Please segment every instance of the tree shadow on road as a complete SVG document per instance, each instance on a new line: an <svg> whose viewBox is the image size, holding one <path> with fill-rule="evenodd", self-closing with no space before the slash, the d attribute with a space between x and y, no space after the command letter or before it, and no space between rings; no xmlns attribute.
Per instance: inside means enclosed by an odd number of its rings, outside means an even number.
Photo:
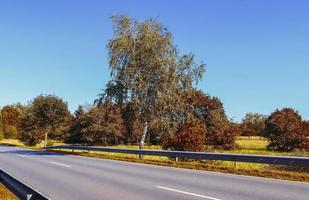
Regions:
<svg viewBox="0 0 309 200"><path fill-rule="evenodd" d="M67 155L67 154L55 152L46 151L42 150L30 150L24 149L26 150L20 149L12 149L4 150L0 149L0 154L14 154L26 156L29 155L40 156L44 155L53 156L57 156L61 155L62 156ZM7 147L12 148L11 146L7 146ZM2 144L0 147L3 147Z"/></svg>

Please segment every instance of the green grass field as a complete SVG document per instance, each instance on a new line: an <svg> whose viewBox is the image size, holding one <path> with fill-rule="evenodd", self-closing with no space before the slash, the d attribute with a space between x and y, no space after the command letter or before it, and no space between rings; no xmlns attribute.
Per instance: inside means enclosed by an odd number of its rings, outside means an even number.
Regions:
<svg viewBox="0 0 309 200"><path fill-rule="evenodd" d="M268 141L259 137L250 137L239 137L236 142L237 146L238 146L236 150L224 151L217 151L220 152L239 153L240 154L257 154L266 155L295 156L309 156L309 151L305 151L295 150L290 152L286 152L272 151L267 149Z"/></svg>
<svg viewBox="0 0 309 200"><path fill-rule="evenodd" d="M251 154L270 155L291 156L309 156L309 151L301 151L297 150L289 152L283 152L267 150L268 141L265 139L258 137L246 137L239 137L236 141L236 146L237 146L235 150L216 150L218 149L207 150L205 151L212 152L230 153L243 154ZM138 145L120 145L116 146L111 146L109 147L119 148L138 149ZM146 144L145 149L156 150L160 150L162 146L156 145L147 146Z"/></svg>

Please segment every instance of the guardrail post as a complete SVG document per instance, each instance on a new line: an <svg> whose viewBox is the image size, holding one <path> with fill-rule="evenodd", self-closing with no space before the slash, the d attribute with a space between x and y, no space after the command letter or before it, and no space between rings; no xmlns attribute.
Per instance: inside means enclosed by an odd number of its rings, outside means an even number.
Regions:
<svg viewBox="0 0 309 200"><path fill-rule="evenodd" d="M175 158L175 162L179 162L179 159L177 155Z"/></svg>
<svg viewBox="0 0 309 200"><path fill-rule="evenodd" d="M138 158L141 159L143 159L144 155L143 157L143 154L138 154ZM140 143L139 145L139 150L142 150L143 148L143 147Z"/></svg>
<svg viewBox="0 0 309 200"><path fill-rule="evenodd" d="M32 196L32 194L27 194L27 200L31 200Z"/></svg>
<svg viewBox="0 0 309 200"><path fill-rule="evenodd" d="M236 170L238 166L237 165L237 161L234 161L234 167Z"/></svg>

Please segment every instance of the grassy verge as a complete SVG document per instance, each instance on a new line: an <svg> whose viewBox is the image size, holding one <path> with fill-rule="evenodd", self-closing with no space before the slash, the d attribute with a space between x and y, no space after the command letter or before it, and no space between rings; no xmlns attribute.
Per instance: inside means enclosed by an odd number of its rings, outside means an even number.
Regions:
<svg viewBox="0 0 309 200"><path fill-rule="evenodd" d="M35 146L29 146L25 145L21 142L19 140L13 139L4 139L0 141L0 145L15 146L23 148L32 149L42 149L43 145L41 144L39 144Z"/></svg>
<svg viewBox="0 0 309 200"><path fill-rule="evenodd" d="M4 139L0 141L0 144L4 145L15 146L23 146L23 143L18 140L14 139Z"/></svg>
<svg viewBox="0 0 309 200"><path fill-rule="evenodd" d="M0 199L3 200L17 200L18 198L9 190L0 182Z"/></svg>

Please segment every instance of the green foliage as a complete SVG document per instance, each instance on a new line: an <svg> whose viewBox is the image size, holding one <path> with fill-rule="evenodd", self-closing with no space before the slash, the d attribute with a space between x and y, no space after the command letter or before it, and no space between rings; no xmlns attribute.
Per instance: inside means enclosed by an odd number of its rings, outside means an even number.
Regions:
<svg viewBox="0 0 309 200"><path fill-rule="evenodd" d="M0 127L0 141L4 139L4 135L2 129Z"/></svg>
<svg viewBox="0 0 309 200"><path fill-rule="evenodd" d="M58 97L50 95L45 95L47 96L40 95L34 99L32 103L29 111L33 113L33 117L35 117L35 119L40 127L42 127L46 129L51 128L56 128L64 122L68 121L69 120L71 116L68 107L67 103Z"/></svg>
<svg viewBox="0 0 309 200"><path fill-rule="evenodd" d="M5 138L16 139L18 136L18 131L16 127L12 125L6 125L8 126L4 127L4 136Z"/></svg>
<svg viewBox="0 0 309 200"><path fill-rule="evenodd" d="M82 143L81 140L81 128L80 117L81 117L87 112L85 108L84 107L80 105L76 111L75 110L74 115L72 119L70 127L68 133L69 131L69 133L65 139L65 142L68 143L74 144L78 144Z"/></svg>
<svg viewBox="0 0 309 200"><path fill-rule="evenodd" d="M98 107L91 108L88 112L84 112L79 114L74 120L73 125L70 131L70 135L67 140L67 142L80 143L88 145L113 145L123 143L123 121L121 117L121 112L120 108L111 104L103 104Z"/></svg>
<svg viewBox="0 0 309 200"><path fill-rule="evenodd" d="M265 128L265 124L266 116L256 113L247 113L245 117L242 121L240 125L240 129L242 137L243 136L261 136Z"/></svg>
<svg viewBox="0 0 309 200"><path fill-rule="evenodd" d="M74 117L77 118L85 113L85 108L83 106L79 105L78 108L74 113Z"/></svg>
<svg viewBox="0 0 309 200"><path fill-rule="evenodd" d="M28 106L28 108L23 117L21 122L22 132L20 139L27 144L32 145L39 143L43 139L46 131L51 139L62 139L64 138L70 123L71 115L68 109L68 105L63 100L58 97L51 95L40 95L33 100Z"/></svg>
<svg viewBox="0 0 309 200"><path fill-rule="evenodd" d="M309 149L309 140L304 133L302 126L302 121L301 117L298 112L290 108L283 108L285 109L275 111L267 118L266 123L266 128L264 132L264 136L268 138L270 142L268 146L269 149L283 150L287 150L289 151L295 149Z"/></svg>
<svg viewBox="0 0 309 200"><path fill-rule="evenodd" d="M128 103L124 105L122 111L122 116L124 128L124 143L127 144L133 144L138 143L141 137L142 130L143 126L142 121L139 114L134 108L131 103Z"/></svg>
<svg viewBox="0 0 309 200"><path fill-rule="evenodd" d="M168 134L162 137L162 148L165 149L169 149L181 151L202 151L205 149L204 148L206 129L204 125L200 120L192 118L190 118L187 122L181 125L176 131L171 134Z"/></svg>
<svg viewBox="0 0 309 200"><path fill-rule="evenodd" d="M112 102L121 105L129 103L134 115L138 115L144 127L143 139L147 132L148 125L153 123L153 119L161 121L160 125L166 129L170 128L170 124L179 121L183 116L179 116L182 105L180 97L181 92L188 90L192 88L192 83L201 79L204 72L204 64L197 65L192 54L180 56L173 42L171 33L157 21L152 19L141 22L133 19L128 16L125 15L121 16L116 16L112 17L114 25L114 38L108 43L107 47L109 51L109 61L112 78L108 83L104 92L96 102L99 105L105 102Z"/></svg>

